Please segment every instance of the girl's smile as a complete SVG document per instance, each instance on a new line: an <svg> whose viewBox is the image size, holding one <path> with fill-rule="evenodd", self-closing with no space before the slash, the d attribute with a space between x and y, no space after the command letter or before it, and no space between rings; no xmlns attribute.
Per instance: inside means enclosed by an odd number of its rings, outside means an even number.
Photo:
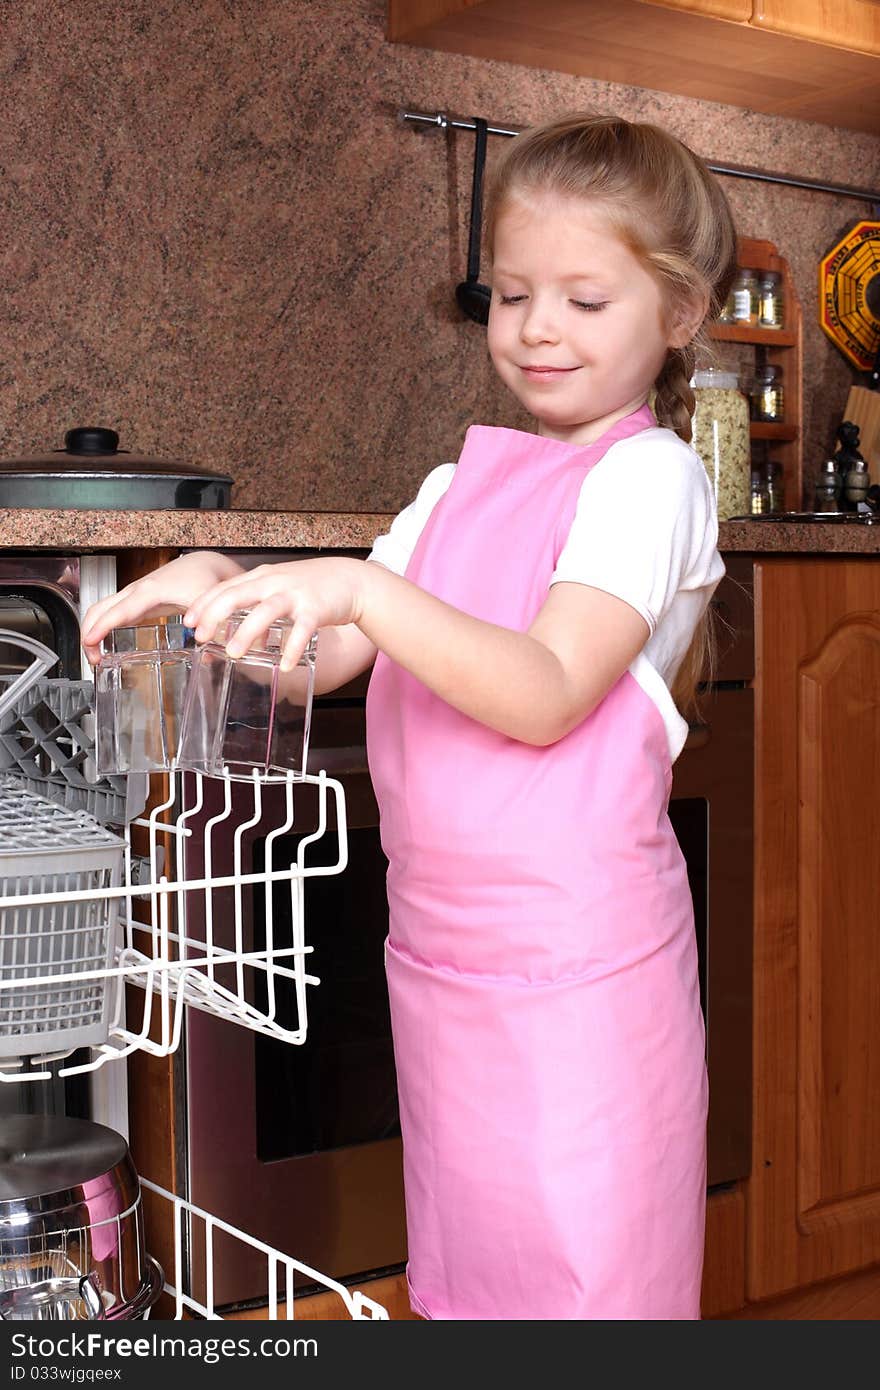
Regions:
<svg viewBox="0 0 880 1390"><path fill-rule="evenodd" d="M494 239L493 289L488 328L489 351L498 374L539 423L539 433L574 443L591 443L616 421L644 404L672 343L660 284L616 233L601 207L583 199L545 192L516 197L499 212Z"/></svg>
<svg viewBox="0 0 880 1390"><path fill-rule="evenodd" d="M550 380L580 369L577 367L557 367L546 365L523 365L522 370L529 378L537 380L542 379Z"/></svg>

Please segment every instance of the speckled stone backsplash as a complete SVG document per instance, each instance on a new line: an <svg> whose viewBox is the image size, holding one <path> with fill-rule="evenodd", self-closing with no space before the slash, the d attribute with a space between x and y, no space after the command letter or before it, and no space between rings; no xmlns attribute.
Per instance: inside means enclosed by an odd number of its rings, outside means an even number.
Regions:
<svg viewBox="0 0 880 1390"><path fill-rule="evenodd" d="M484 330L460 317L452 291L465 272L473 136L416 133L395 119L401 106L473 114L520 126L574 107L610 110L666 125L706 157L872 187L880 186L880 140L863 135L627 87L386 43L384 0L20 0L2 5L0 44L3 119L0 125L0 456L57 448L72 425L103 424L119 430L123 447L231 472L236 508L383 512L403 506L430 467L457 454L467 423L526 424L488 364ZM842 227L871 212L863 204L781 187L724 179L742 234L775 241L792 266L805 318L805 459L811 471L830 447L853 373L816 326L817 263Z"/></svg>

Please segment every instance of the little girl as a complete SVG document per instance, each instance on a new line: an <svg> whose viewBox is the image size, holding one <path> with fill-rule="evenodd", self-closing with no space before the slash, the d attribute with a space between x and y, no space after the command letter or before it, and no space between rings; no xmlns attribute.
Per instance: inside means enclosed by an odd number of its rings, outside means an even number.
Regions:
<svg viewBox="0 0 880 1390"><path fill-rule="evenodd" d="M735 269L735 233L725 196L694 153L656 126L575 114L516 137L500 162L486 208L493 283L487 345L498 374L536 420L536 433L472 426L457 464L437 467L365 562L331 557L266 565L243 575L232 560L198 553L177 560L89 610L82 637L91 658L108 628L177 608L203 641L233 609L251 609L228 650L238 656L280 616L294 620L284 664L291 669L313 629L319 629L317 689L332 689L375 662L367 703L369 758L389 864L387 965L403 1134L411 1306L433 1319L698 1319L704 1230L707 1085L692 911L685 866L667 815L672 766L687 733L672 692L693 687L703 654L700 633L709 599L722 573L712 490L689 443L695 341L724 301Z"/></svg>

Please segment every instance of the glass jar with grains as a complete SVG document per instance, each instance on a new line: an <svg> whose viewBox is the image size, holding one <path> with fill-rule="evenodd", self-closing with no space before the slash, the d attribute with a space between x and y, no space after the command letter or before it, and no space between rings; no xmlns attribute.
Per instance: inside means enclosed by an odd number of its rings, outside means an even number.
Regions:
<svg viewBox="0 0 880 1390"><path fill-rule="evenodd" d="M719 519L746 515L750 512L751 490L749 403L739 389L739 378L735 371L708 368L696 372L691 384L694 390L695 406L692 421L692 444L702 461L713 487Z"/></svg>

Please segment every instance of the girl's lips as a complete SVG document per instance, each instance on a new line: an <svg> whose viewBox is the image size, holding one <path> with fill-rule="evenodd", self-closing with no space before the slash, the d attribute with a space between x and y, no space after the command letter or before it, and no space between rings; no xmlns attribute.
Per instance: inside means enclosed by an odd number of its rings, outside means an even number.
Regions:
<svg viewBox="0 0 880 1390"><path fill-rule="evenodd" d="M520 368L528 376L543 377L547 378L567 374L579 369L576 367L565 368L541 365L527 365Z"/></svg>

